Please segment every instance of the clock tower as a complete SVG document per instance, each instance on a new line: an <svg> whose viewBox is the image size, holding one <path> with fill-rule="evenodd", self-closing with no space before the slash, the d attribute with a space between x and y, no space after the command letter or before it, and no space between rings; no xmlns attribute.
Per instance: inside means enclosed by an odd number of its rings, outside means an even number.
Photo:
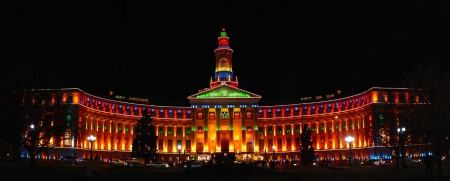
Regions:
<svg viewBox="0 0 450 181"><path fill-rule="evenodd" d="M225 28L222 28L222 30L220 34L220 37L218 37L218 47L214 50L216 63L215 74L213 78L211 78L210 87L210 88L217 87L215 86L226 84L237 88L238 86L237 77L235 78L233 77L232 64L232 55L233 51L229 46L229 38L226 33Z"/></svg>

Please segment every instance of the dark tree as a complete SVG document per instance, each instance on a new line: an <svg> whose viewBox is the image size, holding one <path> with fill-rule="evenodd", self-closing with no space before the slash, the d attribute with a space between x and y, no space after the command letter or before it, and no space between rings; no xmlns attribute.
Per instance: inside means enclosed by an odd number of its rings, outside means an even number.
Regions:
<svg viewBox="0 0 450 181"><path fill-rule="evenodd" d="M20 145L28 151L29 161L29 166L35 166L35 157L41 152L56 143L57 144L62 138L67 128L67 124L64 117L66 110L62 102L61 94L54 90L49 91L43 90L36 90L27 90L17 95L21 95L21 116L17 121L21 128L22 133L19 138L21 144Z"/></svg>
<svg viewBox="0 0 450 181"><path fill-rule="evenodd" d="M151 160L152 161L156 161L157 157L157 147L156 143L157 141L156 130L155 126L151 124L152 120L151 116L146 108L142 112L143 117L140 119L134 127L134 132L136 136L133 140L132 145L132 157L141 158L145 159L146 164L147 163Z"/></svg>
<svg viewBox="0 0 450 181"><path fill-rule="evenodd" d="M431 151L435 154L436 161L438 166L438 173L439 177L442 177L442 154L448 154L449 147L448 140L450 132L450 85L450 76L448 68L443 64L443 60L436 57L430 57L415 65L415 70L406 74L405 77L404 85L412 89L412 91L417 92L419 98L425 100L426 106L422 122L424 123L422 127L425 133L423 136L424 142L432 143L433 146Z"/></svg>
<svg viewBox="0 0 450 181"><path fill-rule="evenodd" d="M405 144L412 145L423 144L418 137L424 133L420 123L422 119L419 117L422 113L423 107L420 102L416 102L415 95L416 95L413 91L405 90L405 92L397 91L388 91L383 94L387 98L379 101L384 102L384 106L381 106L379 111L382 116L378 118L377 127L378 128L382 129L384 134L380 133L378 134L381 144L390 150L394 150L393 155L392 155L396 160L396 170L398 170L401 163L402 167L406 167L405 161ZM398 131L399 128L405 128L405 130L401 132Z"/></svg>
<svg viewBox="0 0 450 181"><path fill-rule="evenodd" d="M313 142L311 140L311 131L312 130L308 129L307 125L304 125L303 130L301 134L301 165L308 165L313 162L315 158L314 149L312 145Z"/></svg>
<svg viewBox="0 0 450 181"><path fill-rule="evenodd" d="M5 106L0 109L0 116L3 121L0 127L0 139L2 144L9 145L2 148L11 148L7 150L1 150L0 153L4 158L8 153L10 158L16 161L21 161L20 155L21 141L21 136L23 129L25 126L25 121L18 121L21 117L22 107L20 104L20 97L17 91L7 91L1 93L0 100L0 104Z"/></svg>

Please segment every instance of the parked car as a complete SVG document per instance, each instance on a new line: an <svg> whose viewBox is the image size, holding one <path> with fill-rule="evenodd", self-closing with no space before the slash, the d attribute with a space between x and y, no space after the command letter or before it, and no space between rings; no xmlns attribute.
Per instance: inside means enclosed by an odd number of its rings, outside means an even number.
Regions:
<svg viewBox="0 0 450 181"><path fill-rule="evenodd" d="M412 158L411 161L413 164L418 164L422 163L422 162L421 158L415 157L416 158Z"/></svg>
<svg viewBox="0 0 450 181"><path fill-rule="evenodd" d="M362 167L363 166L371 166L375 165L374 162L378 161L375 159L370 159L363 161Z"/></svg>
<svg viewBox="0 0 450 181"><path fill-rule="evenodd" d="M124 160L125 164L124 164L125 166L134 167L143 167L145 164L145 160L141 158L130 158L132 159L128 159Z"/></svg>
<svg viewBox="0 0 450 181"><path fill-rule="evenodd" d="M203 163L201 162L194 162L191 164L191 168L198 168L203 166Z"/></svg>
<svg viewBox="0 0 450 181"><path fill-rule="evenodd" d="M377 160L373 162L375 166L391 166L392 162L392 160L388 159L381 159Z"/></svg>
<svg viewBox="0 0 450 181"><path fill-rule="evenodd" d="M168 168L170 167L168 163L159 161L157 161L155 162L149 163L145 165L146 167L151 168Z"/></svg>
<svg viewBox="0 0 450 181"><path fill-rule="evenodd" d="M125 160L123 159L116 159L112 161L112 166L116 168L119 167L124 167L125 165Z"/></svg>
<svg viewBox="0 0 450 181"><path fill-rule="evenodd" d="M79 161L77 157L73 156L65 156L60 158L61 162L72 163L78 163Z"/></svg>
<svg viewBox="0 0 450 181"><path fill-rule="evenodd" d="M266 161L262 160L257 160L259 161L255 161L251 163L251 164L255 165L259 167L266 168L268 165Z"/></svg>

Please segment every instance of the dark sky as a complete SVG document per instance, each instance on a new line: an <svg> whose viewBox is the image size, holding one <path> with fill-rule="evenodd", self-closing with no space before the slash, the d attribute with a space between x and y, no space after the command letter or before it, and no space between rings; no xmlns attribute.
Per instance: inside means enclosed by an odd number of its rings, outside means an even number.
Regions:
<svg viewBox="0 0 450 181"><path fill-rule="evenodd" d="M187 97L209 86L209 81L215 70L214 50L222 27L226 28L233 54L233 72L238 78L240 88L262 96L261 105L298 103L301 97L331 94L341 89L344 95L360 93L372 87L400 87L404 73L412 69L413 63L432 56L441 58L448 61L450 57L450 4L445 1L414 1L372 2L298 1L252 1L244 4L240 1L156 1L31 1L21 2L10 0L4 2L2 37L4 62L1 68L1 80L5 87L11 86L41 88L76 87L95 95L107 95L110 90L120 95L147 98L155 105L188 105Z"/></svg>

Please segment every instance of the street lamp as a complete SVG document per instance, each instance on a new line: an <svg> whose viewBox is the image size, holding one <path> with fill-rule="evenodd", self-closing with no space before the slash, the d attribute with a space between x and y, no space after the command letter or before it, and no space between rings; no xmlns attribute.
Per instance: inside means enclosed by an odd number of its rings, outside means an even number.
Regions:
<svg viewBox="0 0 450 181"><path fill-rule="evenodd" d="M354 140L355 139L351 136L347 136L345 139L346 142L348 142L349 146L350 163L350 167L352 167L352 153L351 151L352 143Z"/></svg>
<svg viewBox="0 0 450 181"><path fill-rule="evenodd" d="M402 128L397 128L397 133L398 131L400 145L399 152L397 158L398 158L401 156L400 155L401 152L402 162L402 168L406 167L405 166L404 155L405 150L404 149L404 145L403 134L405 131L406 130L405 127L400 127ZM399 159L398 159L397 160L397 166L398 164Z"/></svg>
<svg viewBox="0 0 450 181"><path fill-rule="evenodd" d="M178 160L178 168L180 171L181 165L180 159L181 157L181 145L179 145L177 146L179 155Z"/></svg>
<svg viewBox="0 0 450 181"><path fill-rule="evenodd" d="M273 169L275 169L276 165L276 158L275 151L276 147L274 145L272 146L273 152L273 160L274 164Z"/></svg>
<svg viewBox="0 0 450 181"><path fill-rule="evenodd" d="M92 151L93 145L93 143L96 139L96 137L92 135L91 135L87 138L90 143L90 148L91 146L90 153L90 158L92 161L93 157Z"/></svg>

